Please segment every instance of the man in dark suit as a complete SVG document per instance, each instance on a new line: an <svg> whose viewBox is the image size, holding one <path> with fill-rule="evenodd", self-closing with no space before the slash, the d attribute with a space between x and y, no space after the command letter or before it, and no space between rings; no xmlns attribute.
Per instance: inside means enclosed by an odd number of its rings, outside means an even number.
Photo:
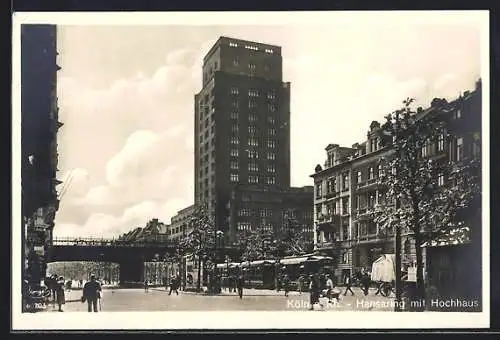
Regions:
<svg viewBox="0 0 500 340"><path fill-rule="evenodd" d="M87 301L88 305L88 312L92 312L92 308L94 312L98 312L98 306L97 308L98 300L102 296L100 296L102 289L100 283L96 281L95 275L91 275L89 282L85 283L83 289L83 293L82 302Z"/></svg>

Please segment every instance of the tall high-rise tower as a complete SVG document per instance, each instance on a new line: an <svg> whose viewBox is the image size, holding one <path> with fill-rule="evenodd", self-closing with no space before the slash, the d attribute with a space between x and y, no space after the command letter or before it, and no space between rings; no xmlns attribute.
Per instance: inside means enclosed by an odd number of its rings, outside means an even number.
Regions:
<svg viewBox="0 0 500 340"><path fill-rule="evenodd" d="M203 88L195 97L195 204L207 204L209 211L214 212L218 230L226 231L228 227L229 203L232 189L236 186L243 185L263 189L287 189L290 185L290 83L282 82L282 64L281 47L225 37L221 37L205 56L203 66Z"/></svg>

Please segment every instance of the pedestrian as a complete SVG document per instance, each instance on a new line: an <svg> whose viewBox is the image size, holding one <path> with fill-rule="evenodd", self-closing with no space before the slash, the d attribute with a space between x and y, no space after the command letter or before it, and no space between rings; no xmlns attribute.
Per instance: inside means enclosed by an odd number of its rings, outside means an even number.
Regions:
<svg viewBox="0 0 500 340"><path fill-rule="evenodd" d="M345 277L344 282L346 286L346 289L344 293L344 296L346 296L349 290L354 297L354 292L353 292L351 287L352 283L351 277L348 273Z"/></svg>
<svg viewBox="0 0 500 340"><path fill-rule="evenodd" d="M283 277L283 286L285 294L285 297L288 297L290 283L290 279L287 273Z"/></svg>
<svg viewBox="0 0 500 340"><path fill-rule="evenodd" d="M50 287L49 287L51 291L52 295L52 301L55 307L56 297L57 281L58 277L57 274L53 274L50 279Z"/></svg>
<svg viewBox="0 0 500 340"><path fill-rule="evenodd" d="M94 312L99 312L97 307L98 301L101 297L101 293L102 289L100 283L96 281L96 276L91 274L90 281L85 283L83 290L82 302L87 301L88 305L88 312L92 312L92 308Z"/></svg>
<svg viewBox="0 0 500 340"><path fill-rule="evenodd" d="M330 301L331 303L331 297L332 293L334 286L333 288L333 283L332 279L331 279L329 274L327 274L326 277L325 289L326 289L325 295L327 298L329 303Z"/></svg>
<svg viewBox="0 0 500 340"><path fill-rule="evenodd" d="M339 298L340 292L336 291L335 292L335 287L332 279L330 274L327 274L326 277L326 287L327 291L326 294L329 303L332 303L332 299L334 296L339 303Z"/></svg>
<svg viewBox="0 0 500 340"><path fill-rule="evenodd" d="M302 293L304 282L304 276L301 274L299 277L297 282L298 290L299 293Z"/></svg>
<svg viewBox="0 0 500 340"><path fill-rule="evenodd" d="M178 290L180 282L180 280L178 276L175 276L172 280L170 284L170 288L168 296L169 295L171 295L172 291L175 291L177 296L178 294Z"/></svg>
<svg viewBox="0 0 500 340"><path fill-rule="evenodd" d="M365 296L368 295L370 283L371 283L371 279L367 272L365 271L362 276L362 281L363 291Z"/></svg>
<svg viewBox="0 0 500 340"><path fill-rule="evenodd" d="M149 287L149 283L147 279L144 281L144 289L147 294Z"/></svg>
<svg viewBox="0 0 500 340"><path fill-rule="evenodd" d="M65 281L63 277L61 275L56 282L55 288L56 294L56 298L58 306L58 310L59 312L63 312L62 307L65 303Z"/></svg>
<svg viewBox="0 0 500 340"><path fill-rule="evenodd" d="M237 287L239 298L242 299L243 293L244 282L244 278L242 274L240 274L237 280Z"/></svg>
<svg viewBox="0 0 500 340"><path fill-rule="evenodd" d="M83 286L83 279L80 279L78 283L78 285L79 283L78 288L82 288Z"/></svg>
<svg viewBox="0 0 500 340"><path fill-rule="evenodd" d="M310 275L309 279L310 279L309 289L310 291L310 305L309 310L313 310L315 304L319 304L322 309L324 307L323 306L320 302L319 298L320 294L319 278L315 275Z"/></svg>
<svg viewBox="0 0 500 340"><path fill-rule="evenodd" d="M230 293L232 292L236 292L237 290L237 276L234 274L233 273L230 277Z"/></svg>

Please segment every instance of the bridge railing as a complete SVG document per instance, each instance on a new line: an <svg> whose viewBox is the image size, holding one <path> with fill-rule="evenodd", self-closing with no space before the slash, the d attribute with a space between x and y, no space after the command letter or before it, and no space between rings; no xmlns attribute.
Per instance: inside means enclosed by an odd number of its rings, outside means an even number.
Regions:
<svg viewBox="0 0 500 340"><path fill-rule="evenodd" d="M165 237L159 237L147 240L133 241L129 241L116 239L94 238L74 238L67 237L63 238L53 238L52 244L56 246L59 245L63 245L67 246L69 245L86 247L84 246L98 246L121 247L136 247L159 246L175 246L176 242L169 240Z"/></svg>

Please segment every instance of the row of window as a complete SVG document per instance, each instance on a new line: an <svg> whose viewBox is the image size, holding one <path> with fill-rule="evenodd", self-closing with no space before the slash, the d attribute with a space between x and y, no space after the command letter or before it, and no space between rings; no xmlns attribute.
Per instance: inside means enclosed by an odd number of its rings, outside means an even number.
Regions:
<svg viewBox="0 0 500 340"><path fill-rule="evenodd" d="M248 115L248 120L251 122L255 122L258 120L258 116L255 114L252 113ZM238 120L239 116L239 115L238 111L232 111L230 114L230 118L234 120ZM275 124L275 117L271 116L268 116L267 118L267 122L271 124ZM249 131L251 130L248 131L251 133L253 133Z"/></svg>
<svg viewBox="0 0 500 340"><path fill-rule="evenodd" d="M257 133L257 129L255 125L252 125L248 126L248 133L251 134L255 134ZM272 128L271 129L267 129L267 135L271 136L275 136L276 134L276 130ZM239 131L239 126L237 125L232 125L231 127L231 131L234 133L238 133Z"/></svg>
<svg viewBox="0 0 500 340"><path fill-rule="evenodd" d="M253 99L249 99L248 102L248 108L253 109L257 108L258 106L258 101ZM277 108L275 104L272 104L268 103L267 106L269 112L276 112L277 110ZM233 108L238 108L240 107L240 103L239 100L235 99L233 99L231 104Z"/></svg>
<svg viewBox="0 0 500 340"><path fill-rule="evenodd" d="M365 181L369 181L375 178L374 171L374 167L369 167L368 170L367 177L362 176L364 175L362 170L357 171L356 182L358 184L364 183ZM339 192L339 188L337 184L337 177L331 177L326 180L326 192L327 194ZM349 177L348 173L342 176L342 191L348 190L349 184ZM316 198L321 198L323 195L323 183L316 183ZM438 187L444 185L444 175L439 173L437 180ZM378 173L379 178L383 174L383 170L381 164L378 167Z"/></svg>
<svg viewBox="0 0 500 340"><path fill-rule="evenodd" d="M249 163L248 166L248 171L254 172L258 172L259 170L259 164L257 163ZM230 164L230 169L233 170L239 170L239 165L238 161L231 161ZM274 164L271 164L267 165L267 172L271 173L275 173L276 171L275 165Z"/></svg>
<svg viewBox="0 0 500 340"><path fill-rule="evenodd" d="M325 205L319 204L317 206L317 213L319 218L323 215L331 216L332 215L336 215L340 213L343 215L349 214L349 197L345 197L340 200L338 200L324 204ZM378 192L372 192L365 194L360 194L355 196L355 209L360 210L365 209L369 209L375 207L375 205L384 201L387 203L386 199L382 193ZM445 186L445 178L444 174L439 174L436 181L437 186Z"/></svg>
<svg viewBox="0 0 500 340"><path fill-rule="evenodd" d="M256 73L257 65L253 63L248 63L248 65L247 65L250 75L254 75ZM240 66L239 59L237 58L235 59L233 59L232 63L233 67L238 67ZM265 64L264 66L264 70L265 72L269 72L271 70L272 66L271 64Z"/></svg>
<svg viewBox="0 0 500 340"><path fill-rule="evenodd" d="M246 150L248 158L251 159L258 159L260 158L259 153L255 150ZM271 152L267 152L266 155L266 159L269 160L274 160L277 158L276 157L275 153ZM239 157L239 150L237 149L231 149L230 152L230 156L233 157Z"/></svg>
<svg viewBox="0 0 500 340"><path fill-rule="evenodd" d="M258 47L254 45L249 45L247 44L243 46L245 47L243 48L251 50L258 51L259 49ZM239 46L238 43L234 42L229 42L229 47L237 48ZM274 50L270 48L265 48L264 51L265 52L269 54L274 54Z"/></svg>
<svg viewBox="0 0 500 340"><path fill-rule="evenodd" d="M259 215L261 217L272 217L276 212L271 209L267 208L261 209L257 209L243 208L238 210L238 216L246 217L250 217ZM289 218L298 218L297 210L284 210L280 212L282 219ZM302 215L304 219L312 219L312 212L308 211L303 211Z"/></svg>
<svg viewBox="0 0 500 340"><path fill-rule="evenodd" d="M248 96L251 97L259 97L260 95L260 91L257 89L249 89L248 92ZM274 91L268 91L266 94L266 98L269 99L273 100L276 99L276 92ZM239 88L235 87L231 87L230 90L230 94L233 95L239 95Z"/></svg>
<svg viewBox="0 0 500 340"><path fill-rule="evenodd" d="M250 146L256 147L259 146L259 140L251 138L247 140L247 145ZM239 145L240 141L238 137L236 136L232 136L230 139L230 144L235 145ZM276 146L276 141L274 140L267 140L267 148L275 148Z"/></svg>
<svg viewBox="0 0 500 340"><path fill-rule="evenodd" d="M260 183L260 181L261 177L253 175L249 175L248 178L248 183L252 184L256 184ZM269 177L263 177L264 183L270 185L276 184L276 179L273 175ZM230 182L235 183L241 183L240 179L239 174L235 173L231 173L230 176Z"/></svg>
<svg viewBox="0 0 500 340"><path fill-rule="evenodd" d="M334 202L322 205L317 203L316 208L317 219L321 219L322 216L329 216L341 214L342 215L349 215L349 197L345 197L341 199Z"/></svg>
<svg viewBox="0 0 500 340"><path fill-rule="evenodd" d="M335 241L346 240L350 239L349 230L349 225L344 225L341 229L333 230L321 230L318 234L318 238L320 243L326 243ZM373 236L378 234L378 228L375 222L370 221L366 222L355 223L353 226L353 238L357 239L356 238L364 236Z"/></svg>

